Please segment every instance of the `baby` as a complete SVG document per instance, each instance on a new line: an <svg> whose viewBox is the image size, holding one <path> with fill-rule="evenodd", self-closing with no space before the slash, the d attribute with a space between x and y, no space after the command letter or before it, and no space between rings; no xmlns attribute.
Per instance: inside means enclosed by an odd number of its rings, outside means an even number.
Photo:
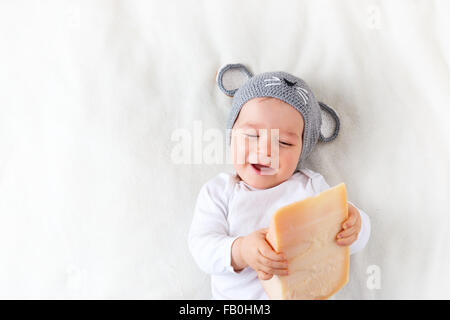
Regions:
<svg viewBox="0 0 450 320"><path fill-rule="evenodd" d="M318 141L329 142L337 136L339 129L339 119L333 109L316 100L311 90L303 80L284 72L268 72L255 76L242 64L231 64L222 67L217 76L218 87L226 94L233 97L233 104L227 124L230 133L228 137L235 174L221 173L203 185L198 196L193 219L189 233L189 249L199 267L211 276L212 299L268 299L259 279L268 280L274 275L289 275L288 263L282 252L275 252L265 239L271 216L278 208L314 195L330 188L323 176L304 167L303 163ZM336 235L336 244L342 246L350 246L350 255L364 248L370 235L370 219L364 212L349 202L348 219L343 222L341 231ZM223 82L224 74L229 71L242 71L249 79L237 89L231 90L226 89ZM336 123L334 133L326 139L321 132L322 121L321 109L329 113Z"/></svg>

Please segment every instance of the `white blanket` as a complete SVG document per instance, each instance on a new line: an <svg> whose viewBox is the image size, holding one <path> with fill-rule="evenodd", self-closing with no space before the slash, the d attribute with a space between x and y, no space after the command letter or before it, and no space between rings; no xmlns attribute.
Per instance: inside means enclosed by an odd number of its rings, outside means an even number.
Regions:
<svg viewBox="0 0 450 320"><path fill-rule="evenodd" d="M206 135L224 132L231 100L216 87L215 78L218 68L227 63L243 63L255 74L268 71L286 71L306 80L318 99L335 108L341 117L341 133L333 143L318 146L309 160L309 167L325 176L331 186L345 181L350 199L371 216L372 234L366 250L352 256L349 283L334 298L338 299L367 299L450 298L450 252L447 239L450 226L450 105L449 1L316 1L207 1L0 1L0 298L108 298L197 299L210 297L209 277L198 269L188 251L187 236L199 187L219 172L232 170L230 163L216 163L195 158L198 150L208 153ZM180 132L203 144L192 147L191 164L177 164L175 152Z"/></svg>

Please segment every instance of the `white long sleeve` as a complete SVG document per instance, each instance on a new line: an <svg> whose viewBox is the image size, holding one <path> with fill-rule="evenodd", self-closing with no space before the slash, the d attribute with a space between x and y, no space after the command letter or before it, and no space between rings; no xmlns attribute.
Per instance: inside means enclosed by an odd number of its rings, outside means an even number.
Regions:
<svg viewBox="0 0 450 320"><path fill-rule="evenodd" d="M371 231L371 227L370 220L369 216L362 210L355 205L350 201L346 201L355 207L359 211L361 219L361 229L358 235L357 239L354 243L350 245L350 254L353 254L363 249L366 245L369 239ZM325 180L323 176L318 173L315 173L316 177L312 181L313 187L318 193L326 190L330 188L330 187Z"/></svg>
<svg viewBox="0 0 450 320"><path fill-rule="evenodd" d="M189 232L189 237L188 242L190 251L199 267L205 272L212 275L217 275L235 272L231 265L231 248L233 241L239 236L230 236L227 221L228 209L226 188L228 177L223 175L219 175L210 183L204 185L201 189L198 196L193 219Z"/></svg>
<svg viewBox="0 0 450 320"><path fill-rule="evenodd" d="M188 235L188 244L190 252L200 269L211 275L211 287L213 299L268 299L255 271L250 266L236 273L231 265L231 249L233 241L240 236L245 236L259 229L269 227L271 218L274 212L281 207L314 195L329 188L324 178L319 174L307 169L303 169L299 172L295 172L292 177L279 185L268 189L256 189L249 186L243 181L236 180L233 174L227 173L221 173L203 185L198 195L193 218ZM358 209L362 220L362 228L357 240L350 247L350 253L352 254L364 248L370 235L370 219L362 210Z"/></svg>

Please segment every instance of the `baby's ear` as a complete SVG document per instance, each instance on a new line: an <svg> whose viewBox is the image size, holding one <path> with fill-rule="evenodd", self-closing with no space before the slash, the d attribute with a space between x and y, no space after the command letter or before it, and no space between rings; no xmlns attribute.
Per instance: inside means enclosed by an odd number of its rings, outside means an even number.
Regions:
<svg viewBox="0 0 450 320"><path fill-rule="evenodd" d="M322 122L320 130L319 141L324 142L328 142L332 141L337 137L340 127L340 121L336 111L324 103L319 101L319 103L321 110L321 114Z"/></svg>
<svg viewBox="0 0 450 320"><path fill-rule="evenodd" d="M244 65L240 64L228 64L221 67L218 71L216 77L216 81L218 85L222 92L231 97L233 97L238 88L242 86L245 82L253 76L253 75Z"/></svg>

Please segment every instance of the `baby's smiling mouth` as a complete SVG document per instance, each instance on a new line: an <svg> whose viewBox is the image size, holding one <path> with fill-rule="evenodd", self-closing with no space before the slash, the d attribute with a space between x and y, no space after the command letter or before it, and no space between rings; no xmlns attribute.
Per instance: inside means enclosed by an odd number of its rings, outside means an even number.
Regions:
<svg viewBox="0 0 450 320"><path fill-rule="evenodd" d="M269 166L255 163L252 163L250 164L254 171L259 175L272 175L276 173L276 170L273 168Z"/></svg>

